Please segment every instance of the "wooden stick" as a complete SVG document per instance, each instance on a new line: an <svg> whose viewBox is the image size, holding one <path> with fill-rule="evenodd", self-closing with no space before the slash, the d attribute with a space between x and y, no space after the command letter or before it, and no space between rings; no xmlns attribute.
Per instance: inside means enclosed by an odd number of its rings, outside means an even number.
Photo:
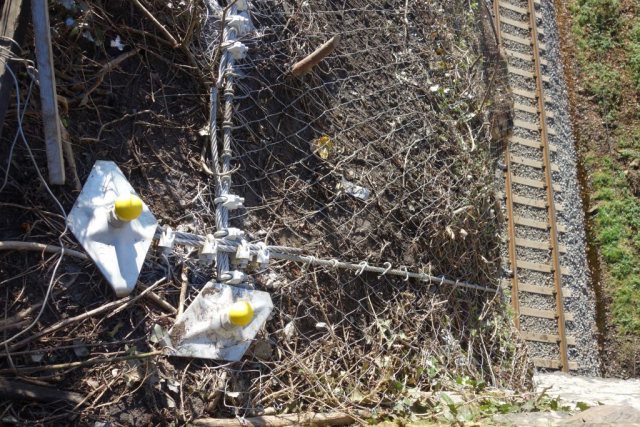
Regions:
<svg viewBox="0 0 640 427"><path fill-rule="evenodd" d="M341 38L340 34L335 36L321 46L305 58L294 65L291 70L291 75L295 77L299 76L308 72L323 59L335 50L339 43Z"/></svg>
<svg viewBox="0 0 640 427"><path fill-rule="evenodd" d="M186 299L188 284L188 280L186 267L183 263L181 274L181 289L179 299L179 303L177 315L176 320L182 315L184 311L184 307Z"/></svg>
<svg viewBox="0 0 640 427"><path fill-rule="evenodd" d="M61 185L65 184L65 172L58 109L51 41L51 30L47 0L31 0L33 23L35 38L38 69L39 84L44 126L44 133L48 163L49 175L49 180L52 184Z"/></svg>
<svg viewBox="0 0 640 427"><path fill-rule="evenodd" d="M265 416L240 419L231 418L227 419L202 418L193 421L194 426L209 427L242 427L246 426L265 427L280 427L305 425L324 426L345 425L350 424L356 421L358 417L362 417L366 418L369 414L362 413L352 414L341 412L331 412L326 414L318 413L284 414L284 415Z"/></svg>
<svg viewBox="0 0 640 427"><path fill-rule="evenodd" d="M159 307L169 314L175 314L177 311L175 307L174 307L168 302L163 298L157 294L153 292L149 292L147 298L153 302ZM141 290L145 290L147 287L139 282L138 286Z"/></svg>
<svg viewBox="0 0 640 427"><path fill-rule="evenodd" d="M79 192L83 189L78 175L74 156L69 134L67 130L62 123L60 123L61 139L64 154L68 167L71 172L71 183L74 189Z"/></svg>
<svg viewBox="0 0 640 427"><path fill-rule="evenodd" d="M111 363L130 360L142 359L157 356L162 354L162 351L155 351L151 352L133 355L108 358L100 358L82 361L58 364L28 367L0 369L0 374L19 372L24 374L29 373L33 373L46 370L69 369L79 367L91 366L102 363Z"/></svg>
<svg viewBox="0 0 640 427"><path fill-rule="evenodd" d="M62 251L62 247L48 245L36 242L8 241L0 241L0 251L5 250L22 250L40 252L52 253L56 254ZM65 255L75 257L84 260L89 260L89 258L86 254L73 250L65 248Z"/></svg>
<svg viewBox="0 0 640 427"><path fill-rule="evenodd" d="M30 13L29 0L6 0L2 9L2 14L0 17L0 46L4 51L3 56L4 60L0 62L0 134L1 134L7 109L10 101L10 96L15 87L15 82L13 76L7 68L9 66L15 76L17 72L16 64L11 65L8 59L10 54L20 57L21 45L23 44L28 25Z"/></svg>
<svg viewBox="0 0 640 427"><path fill-rule="evenodd" d="M49 403L56 402L65 401L73 403L80 403L85 398L81 394L73 392L38 386L16 381L11 381L0 378L0 397L9 401L14 400L37 401Z"/></svg>

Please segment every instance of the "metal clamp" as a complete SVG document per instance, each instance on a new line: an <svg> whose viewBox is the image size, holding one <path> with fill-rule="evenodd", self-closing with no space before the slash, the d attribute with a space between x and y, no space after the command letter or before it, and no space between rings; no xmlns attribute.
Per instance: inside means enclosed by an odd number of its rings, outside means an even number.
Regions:
<svg viewBox="0 0 640 427"><path fill-rule="evenodd" d="M206 238L203 246L200 250L199 255L199 260L201 265L206 266L210 266L213 262L217 254L217 241L213 235L209 234Z"/></svg>
<svg viewBox="0 0 640 427"><path fill-rule="evenodd" d="M250 20L246 17L239 14L230 15L226 18L225 22L227 26L231 27L236 29L238 36L242 36L246 34L251 31L251 25Z"/></svg>
<svg viewBox="0 0 640 427"><path fill-rule="evenodd" d="M222 275L222 280L227 283L225 284L234 285L238 285L245 281L247 277L247 275L241 271L235 270L234 271L230 271L225 273Z"/></svg>
<svg viewBox="0 0 640 427"><path fill-rule="evenodd" d="M226 229L226 239L233 241L243 240L245 233L244 231L237 228L230 227Z"/></svg>
<svg viewBox="0 0 640 427"><path fill-rule="evenodd" d="M260 248L255 256L253 264L254 268L260 270L268 268L270 264L270 252L267 246L264 242L260 242L256 245Z"/></svg>
<svg viewBox="0 0 640 427"><path fill-rule="evenodd" d="M159 254L169 254L174 247L175 243L175 234L170 226L165 229L167 230L163 230L158 243L157 248Z"/></svg>
<svg viewBox="0 0 640 427"><path fill-rule="evenodd" d="M237 195L229 194L222 196L215 199L214 202L216 205L220 205L225 208L229 210L235 210L243 206L245 199Z"/></svg>
<svg viewBox="0 0 640 427"><path fill-rule="evenodd" d="M246 57L246 53L249 49L246 45L240 42L236 41L231 44L226 46L226 50L230 53L231 53L234 59L236 60L240 60L245 58Z"/></svg>
<svg viewBox="0 0 640 427"><path fill-rule="evenodd" d="M238 269L245 269L247 266L251 258L251 255L249 245L246 240L242 239L240 244L237 248L236 253L232 255L230 261L233 266Z"/></svg>

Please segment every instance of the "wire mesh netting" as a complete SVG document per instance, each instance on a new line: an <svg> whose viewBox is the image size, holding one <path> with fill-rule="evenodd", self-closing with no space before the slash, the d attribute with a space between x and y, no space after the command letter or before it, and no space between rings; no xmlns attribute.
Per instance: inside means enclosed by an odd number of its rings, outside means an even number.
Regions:
<svg viewBox="0 0 640 427"><path fill-rule="evenodd" d="M229 211L229 225L246 231L247 241L298 248L301 254L329 260L410 271L497 288L500 264L500 213L494 193L495 166L503 150L507 96L504 64L499 59L487 6L474 1L418 1L256 0L249 3L250 31L236 38L248 47L245 58L229 61L229 20L240 2L143 0L142 2L61 1L51 3L59 91L70 104L62 114L75 148L80 177L86 177L96 159L114 160L163 225L204 236L220 230L216 198L222 190L244 197L244 209ZM83 391L91 403L82 416L33 403L18 406L9 401L0 408L26 420L73 420L120 419L123 426L137 423L133 415L151 414L149 425L173 418L186 422L204 416L222 417L341 409L358 417L408 414L426 410L428 393L453 387L458 380L518 389L529 385L531 371L524 346L504 309L500 292L482 292L400 277L273 260L268 270L250 275L249 286L270 292L276 309L240 363L164 357L101 364L34 379L52 382L61 389ZM37 337L2 361L2 369L69 362L110 355L128 355L157 349L156 325L170 330L176 313L164 313L152 303L127 303L113 312L66 323L114 299L108 285L91 262L64 259L59 275L52 274L51 259L20 258L4 253L0 266L7 289L6 318L43 302L42 289L53 289L50 305L28 336ZM7 162L20 166L6 172L7 199L20 223L6 214L0 229L9 239L31 239L79 248L64 229L65 217L50 212L50 201L29 172L33 163L46 164L45 151L35 149L34 160L19 144ZM168 279L153 290L173 307L182 307L181 288L189 286L185 307L191 303L206 282L221 278L217 271L198 265L196 250L179 245L167 257L149 252L139 281L148 284ZM293 77L291 68L332 38L336 48L307 73ZM24 121L25 141L43 146L40 115L30 113ZM77 195L65 187L53 190L68 213ZM30 105L31 79L20 75L22 105ZM212 105L217 112L207 127L209 84L219 89ZM204 166L197 159L205 133L212 138L205 143ZM97 349L80 357L74 349L86 345Z"/></svg>
<svg viewBox="0 0 640 427"><path fill-rule="evenodd" d="M311 256L357 263L392 266L496 287L499 274L499 210L494 203L494 168L502 147L500 110L504 102L503 65L497 58L488 9L476 2L344 2L306 1L252 2L253 32L239 38L248 48L247 57L221 69L218 123L214 127L214 151L225 152L224 140L232 134L232 165L213 165L217 173L232 171L230 193L244 196L246 210L230 212L230 225L246 230L251 240L299 248ZM271 291L277 308L253 354L263 361L252 371L233 372L246 383L237 390L247 392L225 402L243 416L271 406L277 411L359 407L369 409L407 411L421 398L416 393L438 389L446 378L484 375L493 385L525 384L528 372L521 348L506 343L514 337L501 316L499 296L369 274L356 274L285 263L272 265L268 273L256 276L256 284ZM336 50L301 77L292 75L292 67L329 40ZM220 22L204 27L210 60L220 59ZM226 16L234 11L212 3L212 16Z"/></svg>

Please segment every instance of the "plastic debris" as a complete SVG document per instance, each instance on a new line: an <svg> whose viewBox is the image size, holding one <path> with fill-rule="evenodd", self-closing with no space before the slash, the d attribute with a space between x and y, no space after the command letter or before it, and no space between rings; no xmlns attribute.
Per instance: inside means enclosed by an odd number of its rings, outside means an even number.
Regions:
<svg viewBox="0 0 640 427"><path fill-rule="evenodd" d="M342 177L342 185L346 192L350 195L354 197L364 201L368 200L371 192L367 189L351 182Z"/></svg>
<svg viewBox="0 0 640 427"><path fill-rule="evenodd" d="M121 43L121 40L119 35L117 35L115 39L111 40L110 45L112 47L114 47L121 51L124 49L125 45Z"/></svg>

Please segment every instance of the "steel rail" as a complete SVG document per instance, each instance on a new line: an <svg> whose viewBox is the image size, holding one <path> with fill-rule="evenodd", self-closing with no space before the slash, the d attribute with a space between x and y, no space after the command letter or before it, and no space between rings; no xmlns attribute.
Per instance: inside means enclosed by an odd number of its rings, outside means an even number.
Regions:
<svg viewBox="0 0 640 427"><path fill-rule="evenodd" d="M560 352L561 368L564 373L569 371L563 300L560 258L558 247L558 234L556 222L556 211L555 207L550 154L545 109L545 102L542 77L542 70L538 42L538 33L536 19L534 0L528 0L531 36L535 71L536 90L540 120L540 130L542 146L548 205L551 246L551 252L555 290L557 320Z"/></svg>
<svg viewBox="0 0 640 427"><path fill-rule="evenodd" d="M507 217L507 224L509 243L509 254L511 271L512 273L510 278L511 286L511 300L515 315L514 322L516 328L520 329L520 323L519 319L520 313L519 307L517 269L515 223L514 224L511 168L509 142L507 141L505 153L505 189ZM502 39L500 27L500 11L499 0L494 0L494 13L496 33L497 33L498 51L502 52Z"/></svg>
<svg viewBox="0 0 640 427"><path fill-rule="evenodd" d="M530 41L533 53L534 69L533 77L536 84L536 101L540 122L539 129L543 160L542 164L545 176L544 186L547 197L546 205L549 217L548 228L550 235L550 243L554 284L553 294L556 301L556 316L558 328L558 341L560 356L560 367L562 371L569 372L569 367L562 286L562 273L560 265L558 237L558 227L556 223L556 209L554 201L554 192L547 123L545 109L545 101L542 76L542 62L540 57L535 8L535 0L527 0L528 6L529 22L528 26L531 34ZM512 178L509 145L507 144L505 159L506 168L505 177L505 189L509 244L509 257L513 274L510 279L512 291L512 302L515 313L514 324L520 329L519 317L520 313L519 300L518 269L516 252L515 223L513 212L514 197L512 191ZM499 0L494 0L494 16L498 37L499 49L502 49L502 41Z"/></svg>

